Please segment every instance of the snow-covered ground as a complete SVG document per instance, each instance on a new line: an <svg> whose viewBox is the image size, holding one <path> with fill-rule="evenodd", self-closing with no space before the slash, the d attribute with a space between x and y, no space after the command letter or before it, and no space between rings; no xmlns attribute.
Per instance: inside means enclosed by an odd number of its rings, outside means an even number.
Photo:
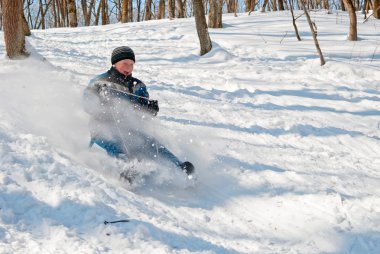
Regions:
<svg viewBox="0 0 380 254"><path fill-rule="evenodd" d="M305 17L297 19L302 41L296 41L289 12L241 14L237 18L227 15L223 17L224 29L210 29L214 47L210 53L202 57L198 56L199 47L193 19L166 20L83 28L36 31L27 40L31 57L23 61L11 61L5 58L4 41L0 41L0 217L0 253L361 253L380 253L380 22L372 19L363 24L360 13L358 26L359 42L346 41L349 22L345 13L329 14L321 11L310 14L318 28L318 38L327 63L321 68ZM137 59L134 74L148 85L151 98L160 100L160 114L152 123L160 140L183 159L193 161L197 169L197 182L186 182L182 175L165 166L147 162L135 165L140 171L155 171L132 186L118 180L119 170L126 166L108 157L98 148L89 149L88 116L82 109L81 98L83 90L92 77L110 68L110 55L114 47L128 45L134 49ZM129 219L128 223L106 224L102 222Z"/></svg>

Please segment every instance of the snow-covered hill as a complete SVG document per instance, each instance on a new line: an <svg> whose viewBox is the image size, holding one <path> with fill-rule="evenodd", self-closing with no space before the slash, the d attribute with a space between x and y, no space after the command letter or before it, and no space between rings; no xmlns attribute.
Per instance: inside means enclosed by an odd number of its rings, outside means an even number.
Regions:
<svg viewBox="0 0 380 254"><path fill-rule="evenodd" d="M0 253L380 253L380 22L373 19L358 24L359 42L347 42L348 17L341 13L312 12L312 18L318 26L318 37L327 62L325 66L321 66L304 16L297 20L303 41L299 42L295 39L289 12L268 13L255 13L251 15L224 16L224 29L210 29L214 47L210 53L202 57L198 56L199 47L193 19L167 20L84 28L35 31L27 40L32 56L23 61L11 61L5 58L4 41L0 41L0 141ZM197 169L197 182L189 182L165 166L147 162L135 165L140 171L154 171L132 187L118 180L118 173L125 165L108 157L99 148L88 149L88 118L81 105L82 93L90 78L110 68L110 55L114 47L122 45L133 47L137 59L134 74L148 85L151 97L160 101L160 113L154 124L155 135L181 158L193 161ZM103 221L126 220L131 221L105 225Z"/></svg>

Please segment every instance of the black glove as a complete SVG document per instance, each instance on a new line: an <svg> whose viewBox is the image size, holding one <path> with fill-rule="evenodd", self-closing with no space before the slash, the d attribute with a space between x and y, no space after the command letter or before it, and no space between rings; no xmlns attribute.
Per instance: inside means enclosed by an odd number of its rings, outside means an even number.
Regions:
<svg viewBox="0 0 380 254"><path fill-rule="evenodd" d="M154 116L156 116L159 111L158 101L156 100L149 100L147 106L147 110Z"/></svg>
<svg viewBox="0 0 380 254"><path fill-rule="evenodd" d="M105 85L100 85L98 88L98 92L99 98L102 103L107 103L110 99L110 92L107 86L104 84Z"/></svg>

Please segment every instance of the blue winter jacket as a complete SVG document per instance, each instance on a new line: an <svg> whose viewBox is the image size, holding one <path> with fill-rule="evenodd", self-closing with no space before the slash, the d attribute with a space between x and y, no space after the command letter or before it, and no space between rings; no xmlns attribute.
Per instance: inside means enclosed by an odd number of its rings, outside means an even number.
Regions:
<svg viewBox="0 0 380 254"><path fill-rule="evenodd" d="M90 81L84 92L83 101L84 110L90 115L90 125L91 139L90 146L95 143L102 147L111 155L116 155L123 152L121 134L116 122L119 122L125 118L120 109L115 108L115 105L127 101L133 105L142 106L147 106L149 102L149 94L145 85L145 84L138 79L131 76L126 76L120 73L113 67L107 72L97 76Z"/></svg>

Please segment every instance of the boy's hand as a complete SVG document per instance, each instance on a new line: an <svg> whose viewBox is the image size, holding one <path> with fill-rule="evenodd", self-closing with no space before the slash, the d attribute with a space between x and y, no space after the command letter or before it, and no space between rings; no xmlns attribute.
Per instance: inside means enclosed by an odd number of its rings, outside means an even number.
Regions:
<svg viewBox="0 0 380 254"><path fill-rule="evenodd" d="M159 111L158 101L156 100L149 100L148 103L147 108L150 113L152 113L153 116L156 116Z"/></svg>

